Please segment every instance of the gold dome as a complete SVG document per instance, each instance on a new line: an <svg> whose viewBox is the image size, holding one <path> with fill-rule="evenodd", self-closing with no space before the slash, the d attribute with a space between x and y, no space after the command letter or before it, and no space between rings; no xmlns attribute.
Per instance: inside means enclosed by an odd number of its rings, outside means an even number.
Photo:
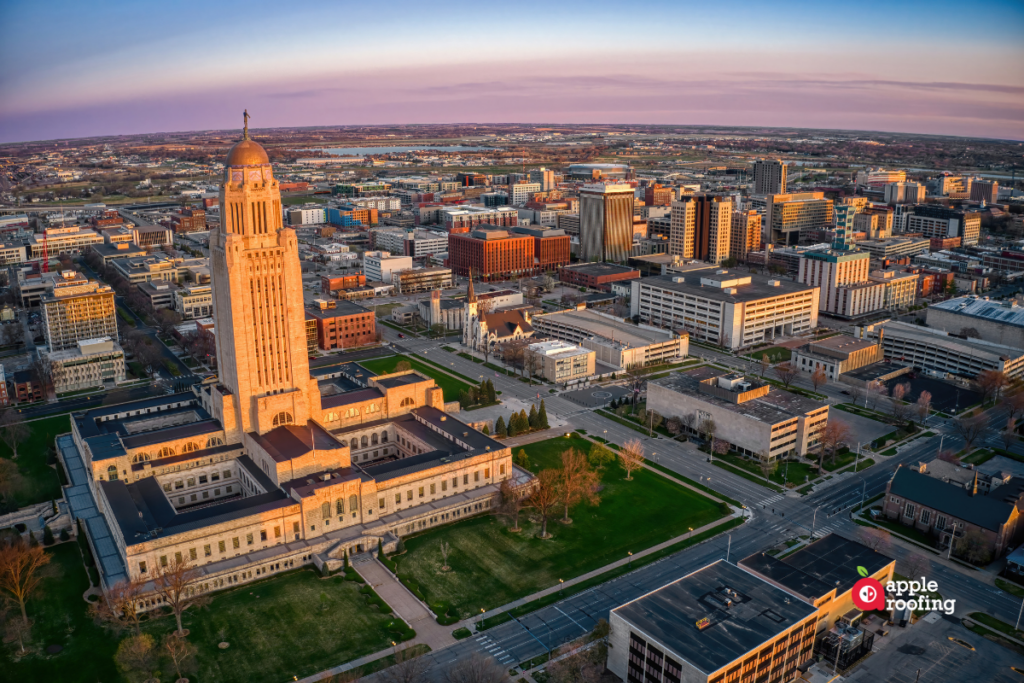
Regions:
<svg viewBox="0 0 1024 683"><path fill-rule="evenodd" d="M225 165L229 167L238 166L260 165L269 164L269 160L266 150L258 143L249 139L243 139L234 145L228 153Z"/></svg>

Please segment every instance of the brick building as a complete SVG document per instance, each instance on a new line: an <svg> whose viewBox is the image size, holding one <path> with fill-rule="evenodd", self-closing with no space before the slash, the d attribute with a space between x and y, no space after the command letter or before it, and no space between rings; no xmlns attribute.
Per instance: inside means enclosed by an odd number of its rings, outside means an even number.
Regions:
<svg viewBox="0 0 1024 683"><path fill-rule="evenodd" d="M353 275L329 276L321 276L321 292L326 295L329 295L340 290L345 290L352 289L366 285L366 276L363 274L351 274Z"/></svg>
<svg viewBox="0 0 1024 683"><path fill-rule="evenodd" d="M451 208L446 208L442 210L438 221L449 234L456 233L467 233L478 226L485 225L511 228L519 225L518 209L503 206L489 207L473 205L465 205Z"/></svg>
<svg viewBox="0 0 1024 683"><path fill-rule="evenodd" d="M14 390L14 398L18 403L39 401L43 400L44 395L43 390L43 386L36 375L33 372L26 370L14 372L12 378L12 382Z"/></svg>
<svg viewBox="0 0 1024 683"><path fill-rule="evenodd" d="M181 210L178 214L172 217L172 226L175 234L182 234L194 232L199 232L207 230L206 213L203 209L186 208Z"/></svg>
<svg viewBox="0 0 1024 683"><path fill-rule="evenodd" d="M630 280L642 277L640 271L630 267L608 263L582 263L561 267L558 271L558 279L563 283L576 286L582 286L603 291L610 291L612 282L623 280Z"/></svg>
<svg viewBox="0 0 1024 683"><path fill-rule="evenodd" d="M307 309L307 316L311 316L316 320L318 344L321 350L345 349L368 345L376 342L375 316L373 312L348 301L319 300Z"/></svg>
<svg viewBox="0 0 1024 683"><path fill-rule="evenodd" d="M554 269L570 264L570 237L563 230L530 226L520 226L512 231L518 234L529 235L534 238L534 249L535 263L539 271L543 272Z"/></svg>
<svg viewBox="0 0 1024 683"><path fill-rule="evenodd" d="M449 238L449 255L444 264L458 276L469 276L471 272L481 279L487 281L508 279L536 273L534 236L517 234L505 229L493 226L482 226L468 233L450 233Z"/></svg>

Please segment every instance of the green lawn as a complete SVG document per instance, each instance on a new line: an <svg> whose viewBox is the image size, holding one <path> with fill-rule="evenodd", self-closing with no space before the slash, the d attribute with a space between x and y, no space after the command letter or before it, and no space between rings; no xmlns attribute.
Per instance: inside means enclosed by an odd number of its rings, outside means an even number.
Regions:
<svg viewBox="0 0 1024 683"><path fill-rule="evenodd" d="M433 378L438 386L442 388L445 402L458 401L460 391L469 391L471 385L442 372L435 367L410 356L400 355L385 358L363 361L357 363L372 373L387 374L394 372L398 363L403 360L409 362L413 369L429 377Z"/></svg>
<svg viewBox="0 0 1024 683"><path fill-rule="evenodd" d="M11 488L12 494L20 507L58 498L61 496L59 479L56 470L47 463L51 450L55 448L54 439L56 434L70 432L70 421L67 414L33 421L26 423L30 431L29 438L18 447L19 456L15 462L18 470L12 477ZM11 451L5 443L0 442L0 458L11 459Z"/></svg>
<svg viewBox="0 0 1024 683"><path fill-rule="evenodd" d="M775 363L787 361L791 360L791 350L783 347L777 346L755 351L745 356L757 361L761 361L763 355L768 355L771 362Z"/></svg>
<svg viewBox="0 0 1024 683"><path fill-rule="evenodd" d="M782 488L774 483L766 482L764 477L759 468L751 463L749 467L744 467L738 465L734 466L723 460L720 454L716 454L712 461L713 465L727 471L747 479L776 492L783 492Z"/></svg>
<svg viewBox="0 0 1024 683"><path fill-rule="evenodd" d="M189 641L198 648L198 680L225 683L276 683L307 675L386 648L406 626L390 631L394 616L380 614L359 592L360 584L336 578L321 580L313 570L305 569L217 594L207 609L186 614L184 623L191 630ZM47 577L27 610L34 621L33 644L37 652L54 643L66 648L57 655L31 655L13 663L11 647L4 647L1 655L13 680L31 681L60 680L91 681L122 681L113 661L119 638L89 620L82 594L90 585L76 543L63 543L50 551L54 559L45 570ZM161 616L146 622L144 628L158 638L174 629L173 616ZM162 680L173 680L168 662L164 662ZM226 651L216 647L221 640L231 643Z"/></svg>
<svg viewBox="0 0 1024 683"><path fill-rule="evenodd" d="M903 525L897 522L884 519L876 519L871 522L876 525L906 537L933 549L935 543L933 537L913 527Z"/></svg>
<svg viewBox="0 0 1024 683"><path fill-rule="evenodd" d="M978 612L973 612L968 615L969 618L1003 634L1019 639L1024 639L1024 631L1015 630L1013 625L1009 624L984 613Z"/></svg>
<svg viewBox="0 0 1024 683"><path fill-rule="evenodd" d="M837 453L833 461L826 453L823 463L824 469L830 472L834 472L854 463L857 459L857 455L855 451L848 451L844 453ZM866 458L862 452L860 459L862 464Z"/></svg>
<svg viewBox="0 0 1024 683"><path fill-rule="evenodd" d="M502 521L492 516L479 517L430 531L406 540L406 554L397 557L399 575L413 579L435 612L466 617L499 606L597 568L627 556L627 551L635 552L686 533L689 527L696 528L722 517L725 513L717 504L650 471L634 472L632 481L626 481L624 472L616 462L603 470L601 500L598 507L578 506L569 513L574 521L568 527L553 519L548 523L553 539L538 540L539 524L529 520L529 511L524 511L520 521L523 531L517 534L510 533ZM571 447L588 451L592 443L578 436L551 439L524 446L534 472L557 466L562 451ZM452 546L449 561L453 571L440 572L439 546L444 541Z"/></svg>
<svg viewBox="0 0 1024 683"><path fill-rule="evenodd" d="M1019 598L1024 598L1024 586L999 578L995 578L995 585L999 588Z"/></svg>
<svg viewBox="0 0 1024 683"><path fill-rule="evenodd" d="M806 484L808 475L812 479L817 475L815 466L806 463L792 461L788 462L780 462L775 472L769 476L769 480L783 486L786 482L796 485ZM730 464L754 474L764 484L764 475L759 464L750 459L744 458L734 453L723 455L715 455L716 460L722 459Z"/></svg>

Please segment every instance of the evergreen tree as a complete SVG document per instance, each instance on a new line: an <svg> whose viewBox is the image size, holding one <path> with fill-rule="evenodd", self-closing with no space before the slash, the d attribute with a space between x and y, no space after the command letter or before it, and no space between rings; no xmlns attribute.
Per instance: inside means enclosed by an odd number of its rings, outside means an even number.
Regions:
<svg viewBox="0 0 1024 683"><path fill-rule="evenodd" d="M343 571L347 573L349 566L349 561L348 554L347 550L344 551L343 560Z"/></svg>
<svg viewBox="0 0 1024 683"><path fill-rule="evenodd" d="M67 530L68 529L62 529L59 535L59 539L63 542L70 540L70 536Z"/></svg>
<svg viewBox="0 0 1024 683"><path fill-rule="evenodd" d="M519 422L517 413L513 413L510 418L507 431L507 435L510 437L515 437L519 432L518 426Z"/></svg>
<svg viewBox="0 0 1024 683"><path fill-rule="evenodd" d="M515 459L515 463L519 466L524 469L529 469L529 459L527 454L524 449L520 449L520 451L516 454Z"/></svg>
<svg viewBox="0 0 1024 683"><path fill-rule="evenodd" d="M531 429L530 424L528 416L524 408L519 414L519 428L522 433L525 433Z"/></svg>
<svg viewBox="0 0 1024 683"><path fill-rule="evenodd" d="M378 540L378 558L383 564L385 557L381 540Z"/></svg>
<svg viewBox="0 0 1024 683"><path fill-rule="evenodd" d="M468 407L470 404L470 398L468 393L464 390L460 390L459 397L459 402L462 407Z"/></svg>
<svg viewBox="0 0 1024 683"><path fill-rule="evenodd" d="M539 428L538 415L536 405L531 405L531 410L528 417L528 423L531 430L535 430Z"/></svg>
<svg viewBox="0 0 1024 683"><path fill-rule="evenodd" d="M503 417L500 415L495 425L495 436L499 437L499 438L507 436L507 428Z"/></svg>
<svg viewBox="0 0 1024 683"><path fill-rule="evenodd" d="M494 403L497 401L496 396L496 392L492 381L487 379L487 395L489 403Z"/></svg>
<svg viewBox="0 0 1024 683"><path fill-rule="evenodd" d="M538 427L541 429L546 429L550 428L544 400L542 398L538 417Z"/></svg>
<svg viewBox="0 0 1024 683"><path fill-rule="evenodd" d="M39 545L39 543L36 537L35 536L33 531L30 531L29 538L29 544L31 547L35 547Z"/></svg>
<svg viewBox="0 0 1024 683"><path fill-rule="evenodd" d="M48 525L45 525L43 532L43 544L46 546L50 546L54 544L55 540L52 531Z"/></svg>
<svg viewBox="0 0 1024 683"><path fill-rule="evenodd" d="M490 435L490 431L488 425L485 424L482 429L482 433L486 435Z"/></svg>

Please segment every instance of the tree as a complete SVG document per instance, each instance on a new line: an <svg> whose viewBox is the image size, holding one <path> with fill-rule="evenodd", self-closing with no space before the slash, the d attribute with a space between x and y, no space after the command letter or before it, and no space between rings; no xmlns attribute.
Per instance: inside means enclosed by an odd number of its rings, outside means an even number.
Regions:
<svg viewBox="0 0 1024 683"><path fill-rule="evenodd" d="M641 468L645 461L645 455L643 446L639 439L632 439L625 442L619 450L619 455L622 466L627 472L626 480L632 480L632 472Z"/></svg>
<svg viewBox="0 0 1024 683"><path fill-rule="evenodd" d="M1016 441L1016 420L1013 418L1008 418L1006 426L1000 435L1004 445L1004 449L1009 450L1011 445Z"/></svg>
<svg viewBox="0 0 1024 683"><path fill-rule="evenodd" d="M403 372L410 371L412 368L411 364L405 360L397 362L394 372Z"/></svg>
<svg viewBox="0 0 1024 683"><path fill-rule="evenodd" d="M531 427L528 416L525 410L526 409L522 409L518 416L518 425L520 432L525 433L531 431Z"/></svg>
<svg viewBox="0 0 1024 683"><path fill-rule="evenodd" d="M55 543L55 539L52 531L49 526L45 524L43 532L43 546L51 546Z"/></svg>
<svg viewBox="0 0 1024 683"><path fill-rule="evenodd" d="M198 650L185 638L172 634L166 634L163 640L163 650L170 659L178 677L179 683L183 678L183 672L189 672L191 668Z"/></svg>
<svg viewBox="0 0 1024 683"><path fill-rule="evenodd" d="M901 573L912 580L921 577L930 565L930 561L919 554L914 552L909 552L899 564L901 564Z"/></svg>
<svg viewBox="0 0 1024 683"><path fill-rule="evenodd" d="M487 387L487 401L492 404L497 402L496 393L492 380L488 379L486 383ZM543 401L542 404L543 407Z"/></svg>
<svg viewBox="0 0 1024 683"><path fill-rule="evenodd" d="M500 415L495 424L495 436L499 438L503 438L507 436L507 428L503 417Z"/></svg>
<svg viewBox="0 0 1024 683"><path fill-rule="evenodd" d="M26 651L24 643L31 637L31 623L18 618L10 618L8 614L8 608L4 605L0 611L0 624L4 625L3 634L3 638L4 642L12 642L17 641L19 654L24 654Z"/></svg>
<svg viewBox="0 0 1024 683"><path fill-rule="evenodd" d="M789 361L779 364L774 367L773 370L781 382L788 388L790 384L795 377L798 371Z"/></svg>
<svg viewBox="0 0 1024 683"><path fill-rule="evenodd" d="M165 567L162 563L157 565L154 580L155 592L163 598L163 602L172 612L175 616L177 624L177 635L182 636L187 635L182 625L182 616L189 608L207 603L207 597L200 593L198 584L201 574L189 558L176 555Z"/></svg>
<svg viewBox="0 0 1024 683"><path fill-rule="evenodd" d="M991 559L991 550L984 533L980 530L971 528L961 538L956 541L955 551L970 562L976 564L987 564Z"/></svg>
<svg viewBox="0 0 1024 683"><path fill-rule="evenodd" d="M627 381L627 386L631 391L634 410L635 412L636 400L643 388L646 381L643 364L639 363L635 363L627 368L625 374Z"/></svg>
<svg viewBox="0 0 1024 683"><path fill-rule="evenodd" d="M769 460L766 453L765 456L760 458L758 463L761 470L765 477L766 481L769 481L770 477L777 471L779 464L777 460Z"/></svg>
<svg viewBox="0 0 1024 683"><path fill-rule="evenodd" d="M549 423L544 399L542 398L538 415L538 421L539 429L549 429L550 427Z"/></svg>
<svg viewBox="0 0 1024 683"><path fill-rule="evenodd" d="M512 413L509 420L507 430L507 437L515 437L519 433L518 426L518 413Z"/></svg>
<svg viewBox="0 0 1024 683"><path fill-rule="evenodd" d="M595 442L591 447L588 456L588 461L593 467L602 468L615 461L615 454L608 448Z"/></svg>
<svg viewBox="0 0 1024 683"><path fill-rule="evenodd" d="M974 442L984 433L988 423L987 417L982 414L974 417L966 416L954 420L953 424L955 432L964 439L966 447L969 449L973 447Z"/></svg>
<svg viewBox="0 0 1024 683"><path fill-rule="evenodd" d="M980 338L981 336L976 328L970 327L962 327L959 333L960 335L966 338Z"/></svg>
<svg viewBox="0 0 1024 683"><path fill-rule="evenodd" d="M572 522L569 516L569 509L583 501L592 506L599 504L600 498L597 492L601 481L595 471L591 469L585 454L575 449L571 448L561 454L560 482L558 487L564 511L563 523L568 524Z"/></svg>
<svg viewBox="0 0 1024 683"><path fill-rule="evenodd" d="M771 364L769 358L767 354L762 354L760 361L761 371L761 377L763 378L765 373L769 368Z"/></svg>
<svg viewBox="0 0 1024 683"><path fill-rule="evenodd" d="M532 386L532 380L537 373L543 366L543 360L539 354L527 350L524 356L524 370L529 380L530 385Z"/></svg>
<svg viewBox="0 0 1024 683"><path fill-rule="evenodd" d="M431 326L431 334L436 337L439 337L444 335L446 331L446 326L442 323L437 323Z"/></svg>
<svg viewBox="0 0 1024 683"><path fill-rule="evenodd" d="M457 659L443 673L445 683L508 683L510 679L505 668L501 666L492 658L479 653L474 653L470 656Z"/></svg>
<svg viewBox="0 0 1024 683"><path fill-rule="evenodd" d="M851 438L851 434L849 426L844 422L834 419L830 419L821 431L819 435L819 442L821 446L819 453L819 471L823 471L823 458L827 451L830 457L830 462L834 462L837 451Z"/></svg>
<svg viewBox="0 0 1024 683"><path fill-rule="evenodd" d="M521 511L529 505L525 489L514 485L510 479L506 479L501 482L499 490L499 501L498 515L507 520L510 525L510 532L520 532L519 519Z"/></svg>
<svg viewBox="0 0 1024 683"><path fill-rule="evenodd" d="M869 528L861 527L858 532L859 539L862 544L875 551L884 554L888 554L891 544L891 540L890 533L886 530L873 527Z"/></svg>
<svg viewBox="0 0 1024 683"><path fill-rule="evenodd" d="M680 434L683 428L682 420L676 416L672 416L666 422L666 428L668 432L674 436Z"/></svg>
<svg viewBox="0 0 1024 683"><path fill-rule="evenodd" d="M936 455L937 459L957 465L961 464L961 461L954 451L947 450L943 450Z"/></svg>
<svg viewBox="0 0 1024 683"><path fill-rule="evenodd" d="M917 415L922 422L927 418L931 410L931 402L932 396L930 392L926 391L922 391L919 395L915 407L915 411Z"/></svg>
<svg viewBox="0 0 1024 683"><path fill-rule="evenodd" d="M602 646L585 648L579 642L565 646L547 667L550 683L599 683L605 668L606 648Z"/></svg>
<svg viewBox="0 0 1024 683"><path fill-rule="evenodd" d="M441 571L448 571L452 568L449 565L448 560L450 553L450 545L446 542L442 541L440 547L440 552L442 559L442 564Z"/></svg>
<svg viewBox="0 0 1024 683"><path fill-rule="evenodd" d="M26 544L18 537L0 543L0 589L8 599L17 604L20 608L23 620L27 626L28 620L26 608L26 601L38 587L42 577L39 570L50 562L50 557L41 546Z"/></svg>
<svg viewBox="0 0 1024 683"><path fill-rule="evenodd" d="M561 477L559 471L552 469L541 470L537 477L537 483L529 499L530 507L536 510L541 519L541 530L538 538L550 538L547 529L548 520L555 508L559 505L561 498L558 489Z"/></svg>
<svg viewBox="0 0 1024 683"><path fill-rule="evenodd" d="M519 466L524 469L529 469L529 459L528 455L524 449L520 449L515 458L515 463Z"/></svg>
<svg viewBox="0 0 1024 683"><path fill-rule="evenodd" d="M904 423L909 412L909 407L903 400L910 390L910 383L898 383L892 387L891 410L894 418L898 424Z"/></svg>
<svg viewBox="0 0 1024 683"><path fill-rule="evenodd" d="M866 399L869 404L869 408L873 409L880 397L887 396L888 392L888 389L884 383L873 379L866 387Z"/></svg>
<svg viewBox="0 0 1024 683"><path fill-rule="evenodd" d="M993 370L986 370L979 373L976 379L976 385L982 395L982 403L984 404L990 397L998 400L1002 391L1008 385L1008 379L1004 372Z"/></svg>
<svg viewBox="0 0 1024 683"><path fill-rule="evenodd" d="M0 438L10 449L12 453L12 459L18 458L18 448L28 437L30 432L24 421L19 415L17 411L12 409L4 412L0 417Z"/></svg>
<svg viewBox="0 0 1024 683"><path fill-rule="evenodd" d="M827 383L827 374L823 367L818 366L811 374L810 380L815 391L817 391L821 385L822 386Z"/></svg>
<svg viewBox="0 0 1024 683"><path fill-rule="evenodd" d="M705 417L700 420L697 430L700 434L703 434L705 439L709 445L713 444L715 434L717 430L717 426L713 418L709 417Z"/></svg>
<svg viewBox="0 0 1024 683"><path fill-rule="evenodd" d="M686 428L688 434L697 432L698 419L696 413L687 413L680 417L682 423Z"/></svg>
<svg viewBox="0 0 1024 683"><path fill-rule="evenodd" d="M125 673L140 672L148 679L150 674L156 666L156 652L154 637L148 634L134 634L122 640L118 647L114 657L119 669Z"/></svg>
<svg viewBox="0 0 1024 683"><path fill-rule="evenodd" d="M531 409L528 418L528 423L531 430L535 430L538 429L538 413L535 405L531 405Z"/></svg>

